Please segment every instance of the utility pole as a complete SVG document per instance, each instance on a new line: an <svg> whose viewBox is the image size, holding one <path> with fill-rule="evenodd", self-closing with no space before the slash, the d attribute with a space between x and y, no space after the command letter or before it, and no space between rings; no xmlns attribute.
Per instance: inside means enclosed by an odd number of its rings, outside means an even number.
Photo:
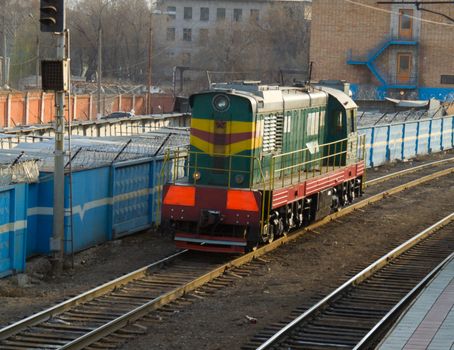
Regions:
<svg viewBox="0 0 454 350"><path fill-rule="evenodd" d="M40 83L39 78L40 72L39 74L40 64L40 41L39 32L37 33L36 42L36 65L35 69L36 77L36 89L39 89Z"/></svg>
<svg viewBox="0 0 454 350"><path fill-rule="evenodd" d="M97 119L100 119L103 113L101 111L102 108L101 103L101 94L102 66L102 31L101 14L100 14L98 30L98 53L97 74Z"/></svg>
<svg viewBox="0 0 454 350"><path fill-rule="evenodd" d="M7 42L6 27L5 12L3 15L3 32L2 30L3 38L3 51L2 80L2 86L4 86L8 85L7 58Z"/></svg>
<svg viewBox="0 0 454 350"><path fill-rule="evenodd" d="M148 77L147 82L147 104L146 113L151 115L152 111L152 102L151 98L152 80L152 57L153 35L153 23L152 19L153 13L153 8L151 8L150 11L149 27L148 48L148 69L147 73Z"/></svg>

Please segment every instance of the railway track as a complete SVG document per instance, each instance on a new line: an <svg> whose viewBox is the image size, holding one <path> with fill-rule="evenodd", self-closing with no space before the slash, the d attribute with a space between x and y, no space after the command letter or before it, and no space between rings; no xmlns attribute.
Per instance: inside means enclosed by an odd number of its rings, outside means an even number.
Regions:
<svg viewBox="0 0 454 350"><path fill-rule="evenodd" d="M365 200L354 204L302 230L281 238L253 252L230 261L213 261L205 257L198 259L184 251L112 281L0 330L0 349L82 349L94 344L96 349L99 341L114 333L116 337L124 338L141 331L130 327L137 320L208 283L225 276L227 272L245 265L283 244L296 239L306 232L331 220L342 216L388 196L403 190L454 172L454 167L443 170L370 197ZM108 342L100 348L115 347L116 342Z"/></svg>
<svg viewBox="0 0 454 350"><path fill-rule="evenodd" d="M244 349L256 349L260 350L271 349L307 349L311 350L326 349L371 349L375 341L387 329L402 310L448 259L453 258L454 242L454 212L395 249L353 277L333 292L283 327L279 324L270 327L257 335Z"/></svg>
<svg viewBox="0 0 454 350"><path fill-rule="evenodd" d="M426 163L406 169L390 173L386 175L371 179L366 182L366 188L400 177L411 174L428 169L435 167L450 166L451 163L454 162L454 157L444 159L440 160Z"/></svg>

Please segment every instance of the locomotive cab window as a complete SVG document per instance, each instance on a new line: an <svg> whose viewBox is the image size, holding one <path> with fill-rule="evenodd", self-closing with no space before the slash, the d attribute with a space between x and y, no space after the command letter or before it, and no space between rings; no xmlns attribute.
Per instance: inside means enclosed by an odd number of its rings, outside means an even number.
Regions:
<svg viewBox="0 0 454 350"><path fill-rule="evenodd" d="M349 130L351 133L355 132L356 128L356 115L354 110L350 110L346 113L348 113L349 126Z"/></svg>

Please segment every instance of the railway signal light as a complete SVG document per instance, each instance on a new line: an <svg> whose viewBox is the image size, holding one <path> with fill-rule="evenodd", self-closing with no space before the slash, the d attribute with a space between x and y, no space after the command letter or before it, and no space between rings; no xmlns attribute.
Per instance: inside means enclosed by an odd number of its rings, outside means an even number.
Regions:
<svg viewBox="0 0 454 350"><path fill-rule="evenodd" d="M39 20L41 24L40 28L41 32L64 32L65 0L40 0L40 18Z"/></svg>
<svg viewBox="0 0 454 350"><path fill-rule="evenodd" d="M69 91L69 64L68 60L41 60L42 80L42 87L43 91L65 92Z"/></svg>

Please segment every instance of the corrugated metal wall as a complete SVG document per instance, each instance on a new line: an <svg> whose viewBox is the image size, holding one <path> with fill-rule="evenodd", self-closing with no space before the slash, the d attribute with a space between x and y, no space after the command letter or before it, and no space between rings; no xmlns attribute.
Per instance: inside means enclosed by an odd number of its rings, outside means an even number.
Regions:
<svg viewBox="0 0 454 350"><path fill-rule="evenodd" d="M359 134L366 134L366 166L371 167L378 166L390 161L408 159L417 156L441 151L454 148L454 115L441 118L420 120L359 128Z"/></svg>
<svg viewBox="0 0 454 350"><path fill-rule="evenodd" d="M26 211L28 188L28 184L19 184L17 185L4 187L0 189L0 277L16 272L22 272L25 268L26 238L27 222Z"/></svg>

